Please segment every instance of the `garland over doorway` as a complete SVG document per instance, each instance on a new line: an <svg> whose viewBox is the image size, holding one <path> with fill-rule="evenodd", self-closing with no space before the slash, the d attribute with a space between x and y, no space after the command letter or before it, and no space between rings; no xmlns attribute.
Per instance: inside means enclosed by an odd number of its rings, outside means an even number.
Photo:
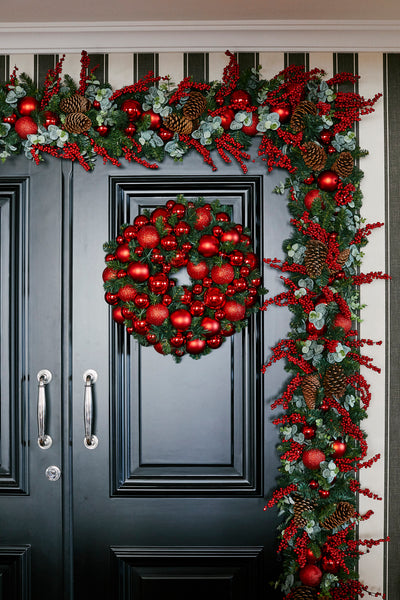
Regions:
<svg viewBox="0 0 400 600"><path fill-rule="evenodd" d="M266 258L264 263L280 271L287 290L265 301L260 310L267 310L270 305L287 306L293 313L290 333L273 348L271 358L261 367L263 372L275 362L284 358L291 378L282 394L270 407L280 412L273 422L280 428L280 473L278 486L264 509L278 505L282 518L278 533L283 568L276 583L286 600L352 600L368 591L356 574L359 555L385 540L358 540L356 525L372 516L372 509L362 516L356 509L356 493L380 500L372 490L361 489L356 475L361 468L371 468L380 455L367 459L367 444L360 426L371 399L369 384L359 371L359 365L379 371L362 349L380 341L358 338L355 326L360 310L358 286L389 277L381 272L360 273L362 250L371 232L383 223L365 223L360 215L362 172L356 164L367 152L360 149L352 126L371 111L380 94L368 100L355 93L340 91L340 83L357 81L355 76L344 72L324 81L320 68L306 72L303 67L289 67L267 82L255 68L240 75L237 62L231 52L221 82L200 83L186 77L174 88L168 78L148 76L115 92L108 84L99 84L83 50L79 85L67 75L61 76L63 58L48 73L43 87L39 91L28 76L14 72L0 88L0 157L3 161L20 153L39 164L47 154L77 162L86 170L92 169L97 156L119 167L121 158L155 170L166 156L181 161L189 151L197 151L212 170L217 170L213 157L218 153L226 163L236 160L246 174L250 148L259 138L258 155L270 172L275 166L286 170L287 176L275 192L287 196L293 234L283 244L286 259ZM107 268L120 272L138 246L137 240L139 228L129 224L130 240L122 235L113 244ZM106 293L114 293L119 304L133 300L137 292L128 268L124 276L133 287L133 299L119 296L121 284L112 289L114 277L106 278ZM171 203L171 215L157 223L160 241L172 223L173 207ZM150 340L140 339L141 343L159 343L161 351L166 342L161 331ZM230 280L217 282L222 307ZM228 249L216 249L230 255L239 253L232 238ZM220 227L225 234L224 223L209 221L207 227ZM174 246L167 250L167 264L173 260ZM191 253L190 240L181 239L182 245ZM122 312L121 306L119 320L132 327ZM173 333L173 322L165 328L170 337Z"/></svg>

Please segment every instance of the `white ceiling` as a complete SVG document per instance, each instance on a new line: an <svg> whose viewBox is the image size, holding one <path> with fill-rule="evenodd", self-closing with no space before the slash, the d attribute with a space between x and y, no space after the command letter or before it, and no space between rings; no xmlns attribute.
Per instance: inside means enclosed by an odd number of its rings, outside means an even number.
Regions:
<svg viewBox="0 0 400 600"><path fill-rule="evenodd" d="M1 5L1 23L87 22L92 21L98 22L183 21L207 21L252 20L256 19L271 20L394 20L400 19L400 0L334 0L330 2L321 0L228 0L149 0L40 0L40 3L30 0L2 0Z"/></svg>

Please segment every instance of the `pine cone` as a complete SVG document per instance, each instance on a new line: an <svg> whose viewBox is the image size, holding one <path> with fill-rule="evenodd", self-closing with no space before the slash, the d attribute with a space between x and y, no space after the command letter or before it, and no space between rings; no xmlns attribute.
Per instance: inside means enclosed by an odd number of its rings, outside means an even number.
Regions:
<svg viewBox="0 0 400 600"><path fill-rule="evenodd" d="M323 268L325 264L328 252L328 246L319 240L311 239L307 242L305 255L304 259L307 273L311 278L315 278L321 275Z"/></svg>
<svg viewBox="0 0 400 600"><path fill-rule="evenodd" d="M340 266L342 268L347 261L350 255L350 248L346 248L338 254L336 261ZM330 272L333 276L337 271L338 273L338 269L330 269Z"/></svg>
<svg viewBox="0 0 400 600"><path fill-rule="evenodd" d="M292 593L292 596L293 600L314 600L315 598L315 589L311 587L305 586L302 586L295 588Z"/></svg>
<svg viewBox="0 0 400 600"><path fill-rule="evenodd" d="M293 509L294 511L293 522L299 527L304 527L308 521L303 517L303 511L312 511L315 507L315 503L304 498L299 495L294 496L295 502Z"/></svg>
<svg viewBox="0 0 400 600"><path fill-rule="evenodd" d="M305 121L304 116L308 114L315 115L317 114L317 110L316 106L313 102L305 101L301 101L295 108L292 114L290 125L292 129L296 134L305 128Z"/></svg>
<svg viewBox="0 0 400 600"><path fill-rule="evenodd" d="M322 527L327 530L331 530L341 526L349 521L355 514L355 508L351 503L344 501L338 503L334 512L328 517L321 522Z"/></svg>
<svg viewBox="0 0 400 600"><path fill-rule="evenodd" d="M347 386L346 377L344 373L343 368L338 364L334 364L329 366L326 372L323 380L323 384L325 396L329 398L334 397L338 399L342 397L345 391Z"/></svg>
<svg viewBox="0 0 400 600"><path fill-rule="evenodd" d="M183 108L183 115L189 119L194 120L198 118L202 114L206 108L207 104L205 97L199 91L193 90L189 93L189 97Z"/></svg>
<svg viewBox="0 0 400 600"><path fill-rule="evenodd" d="M318 375L314 374L307 374L304 378L302 382L301 387L305 401L307 406L310 410L315 408L317 392L321 384Z"/></svg>
<svg viewBox="0 0 400 600"><path fill-rule="evenodd" d="M302 151L302 156L306 166L315 171L321 171L325 166L327 158L325 151L321 146L314 142L306 142L304 145L304 151Z"/></svg>
<svg viewBox="0 0 400 600"><path fill-rule="evenodd" d="M350 176L353 170L354 164L353 158L350 152L346 151L340 153L338 157L332 166L332 170L337 173L340 177L345 178Z"/></svg>
<svg viewBox="0 0 400 600"><path fill-rule="evenodd" d="M65 98L60 101L60 108L64 113L85 112L89 110L91 106L91 102L85 97L79 94L75 94L69 98Z"/></svg>
<svg viewBox="0 0 400 600"><path fill-rule="evenodd" d="M89 130L92 125L91 119L83 113L79 112L75 112L67 115L64 125L64 129L70 133L77 134L83 133Z"/></svg>
<svg viewBox="0 0 400 600"><path fill-rule="evenodd" d="M193 125L192 121L185 116L180 116L176 114L171 114L163 119L163 123L165 127L166 127L172 131L180 133L189 135L193 130Z"/></svg>

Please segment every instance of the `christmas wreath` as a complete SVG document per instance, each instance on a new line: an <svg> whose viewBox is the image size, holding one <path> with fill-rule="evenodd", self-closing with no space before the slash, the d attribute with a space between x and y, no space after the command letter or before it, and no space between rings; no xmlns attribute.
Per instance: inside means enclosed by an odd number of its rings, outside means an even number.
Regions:
<svg viewBox="0 0 400 600"><path fill-rule="evenodd" d="M257 258L252 249L249 230L231 221L228 213L229 207L221 206L219 202L205 203L202 197L192 202L179 195L176 201L168 201L165 205L137 216L132 225L123 225L119 236L105 245L107 267L103 271L106 302L113 306L112 315L116 323L124 323L129 333L145 346L152 345L160 354L172 354L178 362L185 353L197 358L221 346L223 341L246 326L248 317L258 309L257 296L265 291L260 286L261 282ZM193 285L181 286L172 275L185 267Z"/></svg>

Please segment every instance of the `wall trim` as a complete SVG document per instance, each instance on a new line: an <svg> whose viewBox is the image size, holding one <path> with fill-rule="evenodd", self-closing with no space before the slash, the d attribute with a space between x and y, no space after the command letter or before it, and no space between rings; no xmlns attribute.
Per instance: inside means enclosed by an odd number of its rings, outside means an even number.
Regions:
<svg viewBox="0 0 400 600"><path fill-rule="evenodd" d="M0 53L54 53L62 49L66 52L80 52L83 45L89 52L102 52L106 46L109 52L147 52L224 51L228 48L238 51L332 51L349 52L378 51L395 52L400 50L400 20L331 20L242 20L238 21L172 21L122 22L62 22L12 23L0 25Z"/></svg>

